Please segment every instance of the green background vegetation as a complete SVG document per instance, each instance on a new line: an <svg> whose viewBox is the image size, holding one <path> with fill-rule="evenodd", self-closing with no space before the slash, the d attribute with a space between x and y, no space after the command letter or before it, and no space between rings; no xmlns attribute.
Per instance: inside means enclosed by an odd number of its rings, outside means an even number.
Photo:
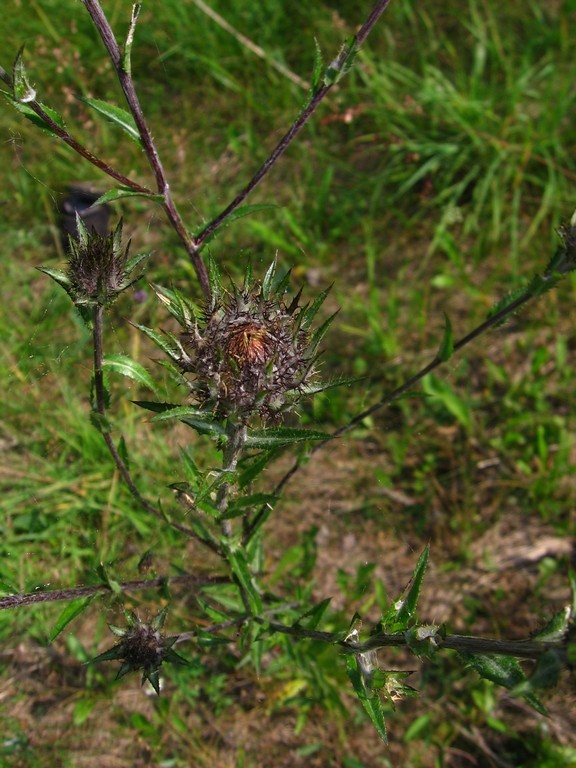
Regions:
<svg viewBox="0 0 576 768"><path fill-rule="evenodd" d="M249 201L279 206L231 224L210 245L211 253L234 276L250 254L257 269L277 257L309 295L333 282L330 310L342 307L323 356L325 375L366 376L361 384L322 396L302 410L303 422L334 429L425 364L436 352L447 312L459 338L481 321L493 303L543 268L558 242L555 230L576 209L574 43L575 2L505 3L489 0L425 3L394 0L355 66ZM459 630L513 638L525 636L565 602L576 496L575 465L574 281L570 280L453 360L421 387L426 397L406 397L307 466L269 533L277 584L288 582L297 569L342 610L342 630L354 609L368 616L384 593L396 594L428 540L434 557L420 611ZM549 699L550 720L531 714L448 657L425 666L412 677L420 697L401 702L390 716L391 746L385 749L347 698L330 654L311 665L309 648L281 642L259 678L232 653L210 656L191 649L197 667L168 672L167 693L155 701L142 694L136 679L114 684L112 669L81 666L110 642L105 623L115 616L97 608L50 647L46 642L61 608L53 606L0 614L2 656L0 764L10 766L174 766L461 766L556 766L576 764L575 715L569 682ZM57 205L67 184L83 180L110 189L107 178L21 118L7 103L0 113L0 377L1 587L5 593L96 582L96 566L103 561L121 578L138 578L137 562L152 549L156 571L197 566L179 538L140 511L120 483L100 436L89 424L90 340L67 300L35 267L62 264ZM136 84L182 213L193 231L216 215L259 165L298 112L306 93L271 64L279 61L304 80L311 74L315 37L329 60L367 14L371 3L271 0L210 4L267 53L260 59L190 2L149 0L143 7L132 55ZM126 174L151 185L141 150L75 98L81 95L123 103L101 44L81 3L63 0L4 1L0 23L0 63L7 69L24 43L28 70L40 100L62 112L73 135ZM147 424L117 382L112 410L128 440L141 489L155 499L173 479L178 447L187 435ZM144 202L116 204L136 250L154 250L150 279L199 296L193 272L160 211ZM146 299L124 298L115 308L108 344L152 366L153 352L126 319L160 327L167 319L148 290ZM107 0L103 6L120 38L127 30L130 2ZM187 628L185 600L168 632ZM392 655L382 665L415 669L400 655Z"/></svg>

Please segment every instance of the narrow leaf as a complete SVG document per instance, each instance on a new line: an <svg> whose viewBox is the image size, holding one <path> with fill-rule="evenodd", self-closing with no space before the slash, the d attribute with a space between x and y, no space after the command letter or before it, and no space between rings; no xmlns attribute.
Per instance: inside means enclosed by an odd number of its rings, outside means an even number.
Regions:
<svg viewBox="0 0 576 768"><path fill-rule="evenodd" d="M414 617L421 588L428 561L429 551L429 546L426 546L419 559L408 587L406 596L403 599L402 604L398 611L397 616L399 622L406 626Z"/></svg>
<svg viewBox="0 0 576 768"><path fill-rule="evenodd" d="M112 123L120 128L134 141L141 146L143 146L138 129L131 114L119 107L102 100L86 97L78 97L81 101L94 110L105 117Z"/></svg>
<svg viewBox="0 0 576 768"><path fill-rule="evenodd" d="M130 24L124 48L122 60L122 66L125 72L129 75L131 75L131 51L134 39L136 25L141 8L141 3L135 3L133 6Z"/></svg>
<svg viewBox="0 0 576 768"><path fill-rule="evenodd" d="M124 376L129 377L152 391L156 392L156 384L146 369L140 364L125 355L119 354L110 354L105 357L103 361L103 367L110 369Z"/></svg>
<svg viewBox="0 0 576 768"><path fill-rule="evenodd" d="M66 606L57 619L53 627L49 637L49 642L52 643L55 639L64 629L71 622L85 611L96 596L97 595L91 595L89 597L70 601Z"/></svg>
<svg viewBox="0 0 576 768"><path fill-rule="evenodd" d="M205 243L209 242L220 234L221 230L229 226L230 224L239 219L260 212L278 208L279 206L275 204L252 204L239 207L227 217L225 221L205 239ZM195 234L195 236L201 233L203 229L201 226Z"/></svg>
<svg viewBox="0 0 576 768"><path fill-rule="evenodd" d="M322 52L318 40L314 38L315 49L314 52L314 60L311 81L311 94L314 96L321 86L322 84L322 78L324 70L324 65Z"/></svg>
<svg viewBox="0 0 576 768"><path fill-rule="evenodd" d="M250 447L263 448L267 448L307 441L312 440L320 440L331 439L331 434L314 430L310 430L294 428L283 428L264 430L252 430L247 434L246 445Z"/></svg>
<svg viewBox="0 0 576 768"><path fill-rule="evenodd" d="M55 281L59 285L70 295L72 288L71 282L66 272L62 270L51 268L41 267L37 267L38 271L39 271L47 275Z"/></svg>
<svg viewBox="0 0 576 768"><path fill-rule="evenodd" d="M363 673L359 661L354 655L346 659L348 676L352 683L355 692L363 707L377 731L382 740L387 744L387 734L385 720L379 693L376 691L368 691L366 687Z"/></svg>
<svg viewBox="0 0 576 768"><path fill-rule="evenodd" d="M447 314L445 314L445 328L443 338L436 358L444 362L452 357L454 349L454 342L452 326L449 318Z"/></svg>
<svg viewBox="0 0 576 768"><path fill-rule="evenodd" d="M36 92L29 82L23 61L24 45L19 50L13 65L13 90L14 98L18 103L23 104L36 100Z"/></svg>
<svg viewBox="0 0 576 768"><path fill-rule="evenodd" d="M162 194L152 193L147 193L134 190L128 187L121 187L116 189L110 190L99 197L92 205L101 205L118 200L134 197L141 197L160 202L164 202L164 197Z"/></svg>
<svg viewBox="0 0 576 768"><path fill-rule="evenodd" d="M271 295L273 290L274 280L275 275L277 266L277 262L276 257L268 268L266 273L262 282L262 295L265 300L269 299Z"/></svg>
<svg viewBox="0 0 576 768"><path fill-rule="evenodd" d="M331 598L327 598L315 604L315 605L300 616L295 623L294 626L302 626L307 629L312 630L316 629L331 601Z"/></svg>
<svg viewBox="0 0 576 768"><path fill-rule="evenodd" d="M262 604L260 596L255 586L253 578L249 570L244 554L241 550L231 551L228 552L228 559L233 572L248 600L252 612L256 615L260 615L262 611Z"/></svg>

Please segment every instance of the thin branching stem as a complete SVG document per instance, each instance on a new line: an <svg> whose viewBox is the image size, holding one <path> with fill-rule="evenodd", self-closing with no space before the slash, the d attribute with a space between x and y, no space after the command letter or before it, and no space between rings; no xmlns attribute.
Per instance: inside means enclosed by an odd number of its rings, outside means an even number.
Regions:
<svg viewBox="0 0 576 768"><path fill-rule="evenodd" d="M0 599L0 610L18 608L22 606L49 602L68 601L92 596L101 593L110 593L110 587L105 584L93 585L53 590L37 591L30 593L8 595ZM190 584L198 588L220 584L230 584L230 578L223 576L201 577L190 574L175 576L162 576L151 579L135 580L118 583L122 592L136 591L161 587L170 587L182 584Z"/></svg>
<svg viewBox="0 0 576 768"><path fill-rule="evenodd" d="M207 271L200 254L198 245L185 226L172 197L170 186L149 127L146 120L130 73L119 45L98 0L82 0L93 21L111 59L131 113L137 126L145 153L155 178L158 191L163 197L163 206L170 222L185 247L198 278L205 299L209 300L211 292Z"/></svg>
<svg viewBox="0 0 576 768"><path fill-rule="evenodd" d="M268 157L250 180L226 208L202 229L195 237L195 243L198 248L217 230L246 199L273 167L291 144L314 113L319 105L334 86L337 79L336 75L342 71L350 56L359 49L378 20L389 4L391 0L378 0L369 16L349 45L343 47L337 57L330 65L330 69L334 76L329 82L322 85L312 93L308 102L291 126L281 139Z"/></svg>
<svg viewBox="0 0 576 768"><path fill-rule="evenodd" d="M498 639L456 635L448 635L444 637L436 636L435 641L439 649L454 650L461 653L469 653L511 656L528 659L539 659L545 652L553 650L565 656L565 641L553 642L540 642L532 640L504 641ZM272 632L278 632L299 639L310 639L336 645L345 653L357 655L391 647L402 647L410 645L406 633L377 633L364 642L353 641L345 639L338 633L309 630L296 626L290 626L274 622L270 622L263 619L254 619L264 625Z"/></svg>
<svg viewBox="0 0 576 768"><path fill-rule="evenodd" d="M117 181L122 185L131 189L136 192L144 194L152 194L152 190L146 187L141 185L120 173L107 163L96 156L89 150L72 136L69 132L58 123L46 112L41 103L34 99L26 104L46 125L54 134L70 147L75 152L86 159L93 165ZM13 85L12 79L4 69L0 67L0 77L11 89Z"/></svg>
<svg viewBox="0 0 576 768"><path fill-rule="evenodd" d="M314 454L334 439L351 430L369 416L391 403L409 391L427 375L445 362L443 358L436 356L432 361L398 387L393 390L380 400L354 417L344 425L333 432L330 437L315 444L310 450L309 455ZM501 323L531 299L535 296L530 287L515 300L484 321L453 345L453 353L457 352L487 331ZM270 513L270 506L266 504L260 508L246 528L243 538L244 544L248 543L252 537L266 520ZM298 459L286 472L273 490L273 495L279 497L284 488L290 480L298 471L303 464Z"/></svg>

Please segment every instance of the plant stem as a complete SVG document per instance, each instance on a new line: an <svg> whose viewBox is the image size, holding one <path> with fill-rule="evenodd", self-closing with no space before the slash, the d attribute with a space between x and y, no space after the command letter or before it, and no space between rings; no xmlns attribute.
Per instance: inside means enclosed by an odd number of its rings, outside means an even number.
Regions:
<svg viewBox="0 0 576 768"><path fill-rule="evenodd" d="M355 51L359 49L391 0L378 0L369 16L349 45L343 47L335 60L331 63L330 68L332 75L330 82L320 85L311 95L308 102L299 115L271 153L244 188L240 191L230 204L196 235L195 239L196 247L200 247L229 217L244 201L267 174L290 145L314 113L321 102L334 86L348 59Z"/></svg>
<svg viewBox="0 0 576 768"><path fill-rule="evenodd" d="M223 450L223 473L234 473L246 441L247 429L245 425L228 419L226 427L226 432L227 438ZM220 514L224 515L228 507L230 487L230 483L225 482L218 488L216 503ZM231 520L222 520L221 526L223 534L228 538L232 535Z"/></svg>
<svg viewBox="0 0 576 768"><path fill-rule="evenodd" d="M518 658L537 659L550 649L560 653L565 658L565 642L539 642L531 640L505 641L490 638L456 635L448 635L442 639L439 635L436 639L439 649L454 650L461 653L470 653L513 656ZM396 633L392 634L378 633L365 642L355 642L341 639L341 634L314 630L308 630L295 626L289 626L274 622L269 622L262 618L253 619L266 627L271 631L289 635L299 639L310 639L337 645L344 653L357 655L384 648L408 646L409 643L405 633Z"/></svg>
<svg viewBox="0 0 576 768"><path fill-rule="evenodd" d="M110 592L110 587L104 584L54 590L40 591L24 594L13 594L0 598L0 610L16 608L27 605L50 602L73 600L101 593ZM200 587L218 584L230 584L230 579L224 576L210 577L198 577L191 574L186 574L173 577L163 576L145 580L137 580L122 582L120 586L123 592L134 591L145 589L191 583L195 586Z"/></svg>
<svg viewBox="0 0 576 768"><path fill-rule="evenodd" d="M379 401L355 416L346 424L334 431L330 437L315 444L309 451L309 456L314 454L334 439L351 430L366 418L394 401L407 392L428 374L447 361L437 356L432 361L398 387L393 390ZM453 353L457 352L484 333L499 324L535 296L530 286L515 300L484 321L464 337L454 343ZM247 544L252 537L266 520L271 512L269 505L263 505L258 511L246 528L242 543ZM279 496L286 485L297 472L302 464L297 460L279 481L272 492L274 496Z"/></svg>
<svg viewBox="0 0 576 768"><path fill-rule="evenodd" d="M33 101L27 102L27 106L49 127L51 131L69 146L78 154L83 157L96 167L117 181L122 185L140 193L147 194L153 194L150 189L141 185L120 173L104 161L96 156L69 134L67 130L57 123L45 110L42 104L34 99ZM0 66L0 79L12 88L12 78Z"/></svg>
<svg viewBox="0 0 576 768"><path fill-rule="evenodd" d="M197 540L217 554L221 556L220 548L213 542L200 536L193 530L173 520L169 520L165 514L149 502L142 496L133 479L115 444L110 431L101 424L100 429L102 436L119 472L133 497L147 512L163 522L168 522L173 528L186 535ZM94 375L95 410L101 417L106 418L106 397L103 373L103 306L99 305L94 309L93 324Z"/></svg>
<svg viewBox="0 0 576 768"><path fill-rule="evenodd" d="M170 222L180 238L187 252L198 277L201 289L206 300L210 299L211 292L207 270L199 252L199 245L187 230L173 200L169 184L149 127L143 113L131 74L125 65L124 58L114 34L98 0L82 0L97 29L111 59L131 113L137 126L145 153L155 177L158 191L164 198L163 206Z"/></svg>

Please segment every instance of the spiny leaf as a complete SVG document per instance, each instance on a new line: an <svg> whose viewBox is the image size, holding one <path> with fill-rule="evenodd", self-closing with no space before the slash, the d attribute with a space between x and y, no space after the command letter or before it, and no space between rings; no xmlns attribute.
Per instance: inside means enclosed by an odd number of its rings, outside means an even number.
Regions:
<svg viewBox="0 0 576 768"><path fill-rule="evenodd" d="M37 267L37 270L47 275L55 281L59 285L70 295L73 294L71 281L66 272L55 268Z"/></svg>
<svg viewBox="0 0 576 768"><path fill-rule="evenodd" d="M132 115L125 110L115 105L110 104L103 100L86 97L78 97L78 99L94 110L105 117L112 123L122 129L133 141L142 146L142 143L139 132Z"/></svg>
<svg viewBox="0 0 576 768"><path fill-rule="evenodd" d="M387 734L385 721L380 694L374 690L367 690L362 670L359 661L354 655L346 659L348 676L352 683L355 692L363 707L377 731L382 740L387 744Z"/></svg>
<svg viewBox="0 0 576 768"><path fill-rule="evenodd" d="M229 550L227 554L228 556L228 561L233 572L248 600L252 612L256 615L260 615L262 611L262 602L255 585L253 577L249 570L243 551L239 550Z"/></svg>
<svg viewBox="0 0 576 768"><path fill-rule="evenodd" d="M428 561L429 553L429 546L426 546L419 559L411 579L407 592L397 613L398 621L406 627L414 617L421 588Z"/></svg>
<svg viewBox="0 0 576 768"><path fill-rule="evenodd" d="M150 192L150 193L133 190L129 187L120 187L109 191L100 196L92 205L101 205L123 199L134 197L141 197L159 202L164 202L164 195Z"/></svg>
<svg viewBox="0 0 576 768"><path fill-rule="evenodd" d="M261 448L267 448L312 440L324 440L332 438L329 433L322 432L315 430L282 427L276 429L250 430L247 435L246 440L246 445L250 447Z"/></svg>
<svg viewBox="0 0 576 768"><path fill-rule="evenodd" d="M47 133L53 136L58 136L58 132L41 117L27 104L18 102L11 98L7 97L12 106L25 116L28 120ZM39 103L38 105L54 123L64 130L65 126L64 120L58 112L43 104Z"/></svg>
<svg viewBox="0 0 576 768"><path fill-rule="evenodd" d="M272 294L273 290L274 281L277 265L277 259L275 258L268 268L262 282L262 295L265 300L269 300Z"/></svg>
<svg viewBox="0 0 576 768"><path fill-rule="evenodd" d="M20 104L24 104L36 100L36 92L30 83L28 79L23 60L24 45L19 50L13 65L13 92L15 101Z"/></svg>
<svg viewBox="0 0 576 768"><path fill-rule="evenodd" d="M103 367L110 369L122 375L130 378L142 385L155 392L157 389L156 384L146 369L140 364L123 354L110 354L105 357L103 361Z"/></svg>
<svg viewBox="0 0 576 768"><path fill-rule="evenodd" d="M491 656L479 654L466 655L468 665L476 671L480 676L509 690L513 690L526 682L526 677L516 658L509 656ZM546 711L540 702L531 692L521 694L523 698L537 711L545 715Z"/></svg>

